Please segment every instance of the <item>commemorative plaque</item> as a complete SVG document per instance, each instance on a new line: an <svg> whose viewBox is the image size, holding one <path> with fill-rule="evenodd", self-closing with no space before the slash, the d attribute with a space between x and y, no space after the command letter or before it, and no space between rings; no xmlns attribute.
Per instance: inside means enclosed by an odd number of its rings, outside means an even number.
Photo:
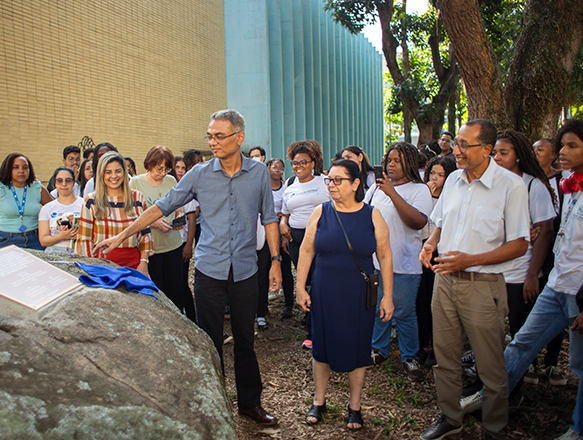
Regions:
<svg viewBox="0 0 583 440"><path fill-rule="evenodd" d="M39 312L70 292L81 284L77 278L15 246L8 246L0 250L0 312L22 318L29 318L40 317Z"/></svg>

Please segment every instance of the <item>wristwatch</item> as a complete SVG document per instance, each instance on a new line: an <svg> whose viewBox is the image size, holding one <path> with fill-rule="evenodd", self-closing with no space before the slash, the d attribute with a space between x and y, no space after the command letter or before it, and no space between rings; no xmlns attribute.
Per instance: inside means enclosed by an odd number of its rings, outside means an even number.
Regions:
<svg viewBox="0 0 583 440"><path fill-rule="evenodd" d="M273 256L271 257L271 261L280 261L281 263L282 259L281 255L276 255L278 256Z"/></svg>

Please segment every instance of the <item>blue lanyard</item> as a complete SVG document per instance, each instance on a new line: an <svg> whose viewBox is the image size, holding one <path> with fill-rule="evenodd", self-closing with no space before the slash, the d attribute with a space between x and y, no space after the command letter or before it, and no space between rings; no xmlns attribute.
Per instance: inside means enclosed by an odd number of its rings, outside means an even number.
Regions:
<svg viewBox="0 0 583 440"><path fill-rule="evenodd" d="M22 233L26 230L26 226L23 223L23 219L25 207L27 191L27 186L25 183L24 190L23 194L22 205L19 200L12 182L11 181L10 185L17 207L20 216L21 224L21 225L19 229Z"/></svg>

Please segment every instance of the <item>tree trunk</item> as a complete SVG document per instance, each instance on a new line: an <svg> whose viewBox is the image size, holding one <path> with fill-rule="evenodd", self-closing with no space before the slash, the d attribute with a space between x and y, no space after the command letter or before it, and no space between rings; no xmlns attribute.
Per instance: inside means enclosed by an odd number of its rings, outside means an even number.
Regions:
<svg viewBox="0 0 583 440"><path fill-rule="evenodd" d="M566 102L571 75L579 49L583 40L583 0L529 0L526 5L523 28L510 66L505 91L506 108L510 126L523 133L533 142L543 137L553 137L556 132L561 111Z"/></svg>
<svg viewBox="0 0 583 440"><path fill-rule="evenodd" d="M426 105L427 109L420 113L420 103L413 97L405 91L406 87L402 87L399 96L404 108L403 112L405 131L405 140L411 143L410 129L412 120L416 121L420 134L418 145L434 138L434 134L440 132L443 124L444 111L450 98L455 92L459 78L453 47L450 48L450 65L447 69L442 65L439 50L440 31L441 23L438 23L435 34L429 38L429 43L432 53L433 64L440 83L440 89L438 93L432 100L431 105ZM388 69L395 84L403 84L409 76L409 63L407 43L406 39L399 42L392 32L391 23L393 12L393 0L376 3L377 10L382 30L383 51ZM397 49L400 45L403 51L403 73L400 69L397 60ZM430 123L434 125L430 130L425 127Z"/></svg>
<svg viewBox="0 0 583 440"><path fill-rule="evenodd" d="M436 0L447 32L456 54L459 68L465 83L468 99L468 119L485 118L497 125L506 126L506 118L502 91L503 91L499 64L494 54L492 46L485 32L478 1L474 0Z"/></svg>
<svg viewBox="0 0 583 440"><path fill-rule="evenodd" d="M456 94L458 93L454 93L451 97L448 104L448 116L447 118L448 122L448 126L447 131L448 131L453 134L455 134L456 130L455 131L456 123Z"/></svg>

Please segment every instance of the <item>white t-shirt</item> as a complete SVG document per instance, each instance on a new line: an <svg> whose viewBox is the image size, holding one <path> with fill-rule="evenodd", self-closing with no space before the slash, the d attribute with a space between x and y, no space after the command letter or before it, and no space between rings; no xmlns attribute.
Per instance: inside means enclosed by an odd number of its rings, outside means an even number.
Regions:
<svg viewBox="0 0 583 440"><path fill-rule="evenodd" d="M366 186L370 189L376 182L375 174L372 170L367 173Z"/></svg>
<svg viewBox="0 0 583 440"><path fill-rule="evenodd" d="M58 235L60 231L57 221L64 214L72 212L76 217L80 217L80 213L83 206L84 199L77 197L75 201L69 205L65 205L56 200L54 200L44 205L39 212L39 221L49 221L50 232L52 236ZM68 248L72 248L72 240L63 240L52 246Z"/></svg>
<svg viewBox="0 0 583 440"><path fill-rule="evenodd" d="M422 246L421 230L415 230L405 224L390 198L375 184L366 193L364 201L377 208L382 215L389 228L390 244L393 256L393 272L400 274L422 274L422 265L419 260L419 256ZM403 184L395 185L396 192L410 205L416 209L427 218L431 213L433 205L430 189L423 183L408 182ZM375 254L374 261L375 268L379 269L379 265Z"/></svg>
<svg viewBox="0 0 583 440"><path fill-rule="evenodd" d="M305 229L307 225L309 218L316 207L321 204L331 200L330 196L324 181L324 176L320 175L305 183L300 183L297 177L291 185L284 190L282 210L283 214L290 215L288 223L291 228L298 229Z"/></svg>
<svg viewBox="0 0 583 440"><path fill-rule="evenodd" d="M550 273L547 285L553 290L567 294L576 295L583 283L583 192L577 192L565 196L563 206L563 220L564 236L560 243L559 249L555 254L555 262L554 267ZM558 235L557 241L561 239Z"/></svg>
<svg viewBox="0 0 583 440"><path fill-rule="evenodd" d="M195 198L188 203L182 207L185 217L189 214L194 213L199 205ZM187 222L184 228L180 230L181 235L183 243L187 242L189 223L187 218ZM192 226L195 227L195 225Z"/></svg>
<svg viewBox="0 0 583 440"><path fill-rule="evenodd" d="M421 233L422 237L422 240L427 240L435 228L435 223L429 218ZM433 208L435 207L439 198L440 197L434 197L432 194L432 198Z"/></svg>
<svg viewBox="0 0 583 440"><path fill-rule="evenodd" d="M92 177L92 178L88 180L84 189L83 196L83 198L87 196L89 194L95 191L94 184L94 177Z"/></svg>
<svg viewBox="0 0 583 440"><path fill-rule="evenodd" d="M472 254L494 251L507 242L523 238L529 241L530 237L527 190L522 179L517 175L497 165L490 157L487 169L480 178L469 182L466 171L460 169L451 173L446 180L440 197L431 215L431 219L441 231L438 249L440 256L449 251L457 251ZM512 260L503 263L469 267L465 271L485 273L503 273L513 266Z"/></svg>
<svg viewBox="0 0 583 440"><path fill-rule="evenodd" d="M80 186L77 181L76 183L75 181L73 189L73 193L76 197L80 197ZM58 196L58 192L56 188L50 192L50 194L55 200Z"/></svg>
<svg viewBox="0 0 583 440"><path fill-rule="evenodd" d="M283 199L283 195L286 188L286 184L282 182L282 184L278 190L272 190L273 197L274 203L274 208L276 213L282 212Z"/></svg>
<svg viewBox="0 0 583 440"><path fill-rule="evenodd" d="M529 189L529 203L530 225L532 226L536 223L552 219L556 216L556 212L552 202L552 198L546 186L539 180L528 174L524 173L522 177L525 184ZM526 254L513 260L514 264L512 268L503 273L505 278L506 283L517 284L521 284L525 282L532 257L532 243L529 244ZM542 277L542 271L538 276Z"/></svg>

